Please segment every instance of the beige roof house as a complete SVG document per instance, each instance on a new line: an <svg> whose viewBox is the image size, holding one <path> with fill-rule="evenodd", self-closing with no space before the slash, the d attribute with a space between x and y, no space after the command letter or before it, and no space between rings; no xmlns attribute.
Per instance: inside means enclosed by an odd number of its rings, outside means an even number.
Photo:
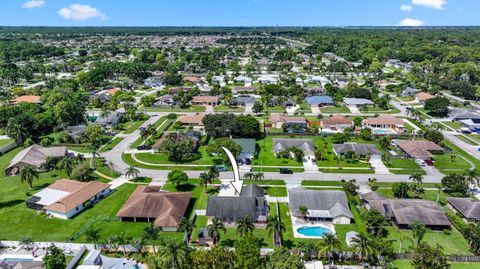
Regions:
<svg viewBox="0 0 480 269"><path fill-rule="evenodd" d="M183 124L181 125L192 126L203 126L203 121L204 115L198 114L200 115L190 115L182 116L177 120Z"/></svg>
<svg viewBox="0 0 480 269"><path fill-rule="evenodd" d="M41 165L45 163L48 157L64 157L67 153L67 147L63 146L55 147L51 147L47 148L37 144L35 144L26 148L21 151L11 160L9 165L6 170L6 175L13 175L18 174L23 167L27 166L31 166L38 169Z"/></svg>
<svg viewBox="0 0 480 269"><path fill-rule="evenodd" d="M327 118L323 118L321 121L321 125L323 128L338 129L342 129L347 127L351 127L354 125L353 124L352 120L344 116L339 114L336 114L332 116Z"/></svg>
<svg viewBox="0 0 480 269"><path fill-rule="evenodd" d="M198 105L213 106L217 105L219 102L219 97L217 96L194 96L191 101L191 104L194 105Z"/></svg>
<svg viewBox="0 0 480 269"><path fill-rule="evenodd" d="M432 152L444 153L444 149L440 146L433 142L426 140L395 140L396 145L410 157L416 159L429 159L433 156Z"/></svg>
<svg viewBox="0 0 480 269"><path fill-rule="evenodd" d="M420 92L416 94L416 101L418 102L422 102L422 103L429 99L433 98L435 97L430 94L426 92Z"/></svg>
<svg viewBox="0 0 480 269"><path fill-rule="evenodd" d="M191 198L191 193L187 192L162 192L159 187L145 186L138 186L135 191L120 210L117 215L123 221L140 221L153 222L156 226L163 227L176 227L184 216Z"/></svg>
<svg viewBox="0 0 480 269"><path fill-rule="evenodd" d="M397 133L402 133L405 129L403 119L388 115L381 115L381 116L374 118L367 118L363 120L363 124L365 127L374 128L388 128L393 130Z"/></svg>
<svg viewBox="0 0 480 269"><path fill-rule="evenodd" d="M12 100L11 103L16 104L23 103L21 102L28 103L33 103L37 104L42 102L40 101L41 97L36 95L23 95L25 96L20 96Z"/></svg>

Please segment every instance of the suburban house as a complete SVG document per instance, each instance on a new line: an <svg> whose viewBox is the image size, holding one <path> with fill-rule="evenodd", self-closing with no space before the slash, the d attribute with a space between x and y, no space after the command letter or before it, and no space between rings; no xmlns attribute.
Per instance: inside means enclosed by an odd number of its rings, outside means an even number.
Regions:
<svg viewBox="0 0 480 269"><path fill-rule="evenodd" d="M223 76L213 76L212 78L212 82L219 85L224 86L225 84L225 77Z"/></svg>
<svg viewBox="0 0 480 269"><path fill-rule="evenodd" d="M315 150L315 146L312 139L305 139L277 138L273 138L272 143L272 151L276 154L289 149L292 148L297 148L303 151L305 155L314 155Z"/></svg>
<svg viewBox="0 0 480 269"><path fill-rule="evenodd" d="M394 140L393 143L397 145L397 147L411 158L416 159L427 160L431 160L433 156L432 153L444 153L444 149L440 146L433 142L426 140Z"/></svg>
<svg viewBox="0 0 480 269"><path fill-rule="evenodd" d="M199 146L199 142L201 135L198 131L190 130L184 133L178 132L174 132L164 133L152 146L152 151L154 152L158 152L162 150L162 146L163 142L167 139L174 141L183 141L183 139L187 138L191 140L192 144L192 149L196 150Z"/></svg>
<svg viewBox="0 0 480 269"><path fill-rule="evenodd" d="M240 75L240 76L235 77L233 80L237 83L242 83L247 87L251 86L252 82L253 82L252 78L245 76Z"/></svg>
<svg viewBox="0 0 480 269"><path fill-rule="evenodd" d="M62 180L58 180L46 188L36 194L26 201L26 206L32 209L45 211L47 214L60 219L69 219L83 210L101 200L111 193L110 185L96 181L87 182L83 182L72 180L64 179Z"/></svg>
<svg viewBox="0 0 480 269"><path fill-rule="evenodd" d="M150 77L144 80L144 85L150 87L154 88L157 87L161 87L163 85L163 81L161 77L157 76L153 76L155 77Z"/></svg>
<svg viewBox="0 0 480 269"><path fill-rule="evenodd" d="M338 77L334 78L334 83L337 87L341 88L345 88L348 85L349 81L348 79L344 78L343 78Z"/></svg>
<svg viewBox="0 0 480 269"><path fill-rule="evenodd" d="M352 120L340 114L336 114L332 116L327 118L322 118L320 124L321 128L333 130L332 131L344 132L342 131L346 128L353 127L353 124L354 125Z"/></svg>
<svg viewBox="0 0 480 269"><path fill-rule="evenodd" d="M233 143L234 142L239 145L242 149L240 154L237 158L245 162L247 159L251 160L253 159L256 153L256 144L255 139L233 139Z"/></svg>
<svg viewBox="0 0 480 269"><path fill-rule="evenodd" d="M191 127L196 131L202 132L204 131L204 127L203 120L204 116L203 114L200 114L196 115L187 115L179 117L178 120L182 125L182 126Z"/></svg>
<svg viewBox="0 0 480 269"><path fill-rule="evenodd" d="M457 121L461 123L467 128L471 131L474 131L480 129L480 114L474 111L463 110L459 110L457 111L453 111L450 116L450 117L453 121Z"/></svg>
<svg viewBox="0 0 480 269"><path fill-rule="evenodd" d="M416 94L415 101L421 103L426 103L424 102L428 100L433 98L435 97L430 94L426 92L420 92Z"/></svg>
<svg viewBox="0 0 480 269"><path fill-rule="evenodd" d="M247 86L242 87L238 86L239 87L234 87L232 91L233 94L246 93L253 93L257 90L256 89L255 87Z"/></svg>
<svg viewBox="0 0 480 269"><path fill-rule="evenodd" d="M120 120L123 115L123 113L119 111L111 111L107 116L99 115L96 119L95 123L105 128L112 128L116 126L120 123Z"/></svg>
<svg viewBox="0 0 480 269"><path fill-rule="evenodd" d="M41 169L41 166L46 162L48 157L56 157L61 158L67 155L67 146L51 147L47 148L37 144L31 146L24 149L17 154L10 162L6 170L6 175L15 175L19 174L22 168L26 166L30 166L36 169Z"/></svg>
<svg viewBox="0 0 480 269"><path fill-rule="evenodd" d="M186 192L162 192L159 186L138 186L117 214L121 221L148 222L153 223L155 226L160 227L165 231L177 231L178 224L183 219L191 198L192 193Z"/></svg>
<svg viewBox="0 0 480 269"><path fill-rule="evenodd" d="M234 102L235 105L242 106L251 105L255 104L256 100L255 97L251 96L238 96L236 97L235 97L233 102Z"/></svg>
<svg viewBox="0 0 480 269"><path fill-rule="evenodd" d="M37 104L41 103L41 97L36 95L25 95L17 97L10 101L11 103L17 105L15 104L26 103L32 103Z"/></svg>
<svg viewBox="0 0 480 269"><path fill-rule="evenodd" d="M85 125L80 125L76 126L67 126L65 129L65 130L71 138L75 140L79 140L81 137L86 127Z"/></svg>
<svg viewBox="0 0 480 269"><path fill-rule="evenodd" d="M217 217L227 224L235 225L236 220L246 217L250 217L255 224L265 224L268 216L268 201L265 196L263 189L257 185L253 184L243 186L239 196L209 196L206 211L206 215L210 220L214 217Z"/></svg>
<svg viewBox="0 0 480 269"><path fill-rule="evenodd" d="M310 83L322 84L324 86L329 83L331 82L325 77L323 76L313 76L309 78L308 81Z"/></svg>
<svg viewBox="0 0 480 269"><path fill-rule="evenodd" d="M174 95L170 94L165 94L167 95L160 96L158 99L157 97L155 104L154 102L154 106L159 107L171 107L175 106Z"/></svg>
<svg viewBox="0 0 480 269"><path fill-rule="evenodd" d="M133 259L126 258L124 257L120 258L110 257L102 255L100 250L90 250L83 260L83 263L76 268L79 269L129 269L138 267L138 262Z"/></svg>
<svg viewBox="0 0 480 269"><path fill-rule="evenodd" d="M409 86L405 87L401 92L402 97L403 96L414 97L416 92L417 91L413 88Z"/></svg>
<svg viewBox="0 0 480 269"><path fill-rule="evenodd" d="M458 213L461 214L463 219L467 222L472 223L476 223L480 222L480 201L469 198L451 197L447 197L448 203L449 203L449 207Z"/></svg>
<svg viewBox="0 0 480 269"><path fill-rule="evenodd" d="M332 98L333 97L327 96L308 96L310 97L306 97L306 99L307 103L311 106L319 107L328 106L334 106L335 104L335 103Z"/></svg>
<svg viewBox="0 0 480 269"><path fill-rule="evenodd" d="M450 228L451 224L442 208L432 201L413 199L388 199L381 194L369 192L371 193L361 194L361 198L368 208L373 208L377 210L385 217L390 220L400 228L405 229L409 228L409 225L416 223L424 224L426 227L435 230L442 230Z"/></svg>
<svg viewBox="0 0 480 269"><path fill-rule="evenodd" d="M363 144L349 143L345 143L343 144L333 144L333 150L336 155L344 155L348 153L346 152L355 152L357 156L361 157L365 157L366 156L370 153L371 157L374 158L381 157L382 153L375 145L371 144Z"/></svg>
<svg viewBox="0 0 480 269"><path fill-rule="evenodd" d="M374 102L368 99L360 98L344 98L343 101L345 105L350 106L373 106L374 104Z"/></svg>
<svg viewBox="0 0 480 269"><path fill-rule="evenodd" d="M309 221L314 221L331 222L334 224L350 224L351 220L353 216L349 208L345 192L334 190L311 190L300 187L288 190L288 196L291 214L291 215L298 218L302 218L299 208L304 207L308 208L308 215L306 216Z"/></svg>
<svg viewBox="0 0 480 269"><path fill-rule="evenodd" d="M405 130L404 122L401 118L397 118L389 115L382 115L375 118L367 118L363 120L363 126L372 129L373 133L378 134L392 133L395 134L402 134Z"/></svg>
<svg viewBox="0 0 480 269"><path fill-rule="evenodd" d="M183 81L191 83L195 85L198 84L202 82L202 78L197 76L185 76L183 79Z"/></svg>
<svg viewBox="0 0 480 269"><path fill-rule="evenodd" d="M194 96L191 101L192 106L193 105L206 106L215 106L219 104L219 97L217 96Z"/></svg>
<svg viewBox="0 0 480 269"><path fill-rule="evenodd" d="M305 132L308 128L308 124L305 118L301 117L290 117L282 115L283 114L271 114L269 118L270 123L273 128L275 128L279 129L284 128L289 132L294 132L298 133Z"/></svg>
<svg viewBox="0 0 480 269"><path fill-rule="evenodd" d="M259 84L278 84L279 80L279 76L277 75L260 75L257 80Z"/></svg>

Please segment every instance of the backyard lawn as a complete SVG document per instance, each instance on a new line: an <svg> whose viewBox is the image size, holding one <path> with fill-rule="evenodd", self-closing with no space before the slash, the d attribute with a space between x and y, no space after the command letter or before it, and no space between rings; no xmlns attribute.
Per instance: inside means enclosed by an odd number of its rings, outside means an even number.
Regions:
<svg viewBox="0 0 480 269"><path fill-rule="evenodd" d="M8 145L14 141L13 139L0 139L0 148L4 147L4 146Z"/></svg>

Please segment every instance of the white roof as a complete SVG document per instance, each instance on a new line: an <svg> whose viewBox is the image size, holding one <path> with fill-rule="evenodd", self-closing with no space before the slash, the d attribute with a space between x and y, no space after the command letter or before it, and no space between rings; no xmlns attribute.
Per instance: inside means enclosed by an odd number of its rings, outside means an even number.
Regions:
<svg viewBox="0 0 480 269"><path fill-rule="evenodd" d="M54 189L48 188L45 189L35 194L34 196L38 197L41 199L35 203L45 206L52 204L56 202L70 194L69 192L62 191Z"/></svg>
<svg viewBox="0 0 480 269"><path fill-rule="evenodd" d="M320 261L311 261L313 262L309 262L305 263L305 269L323 269L324 267L322 262Z"/></svg>
<svg viewBox="0 0 480 269"><path fill-rule="evenodd" d="M102 266L98 265L80 265L76 268L79 269L98 269Z"/></svg>

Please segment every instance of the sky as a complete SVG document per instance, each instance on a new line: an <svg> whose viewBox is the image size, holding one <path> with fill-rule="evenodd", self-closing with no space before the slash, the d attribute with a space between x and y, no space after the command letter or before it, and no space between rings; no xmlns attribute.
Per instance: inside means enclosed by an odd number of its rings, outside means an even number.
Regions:
<svg viewBox="0 0 480 269"><path fill-rule="evenodd" d="M0 0L0 25L5 26L273 26L277 25L282 26L437 26L480 25L480 0Z"/></svg>

